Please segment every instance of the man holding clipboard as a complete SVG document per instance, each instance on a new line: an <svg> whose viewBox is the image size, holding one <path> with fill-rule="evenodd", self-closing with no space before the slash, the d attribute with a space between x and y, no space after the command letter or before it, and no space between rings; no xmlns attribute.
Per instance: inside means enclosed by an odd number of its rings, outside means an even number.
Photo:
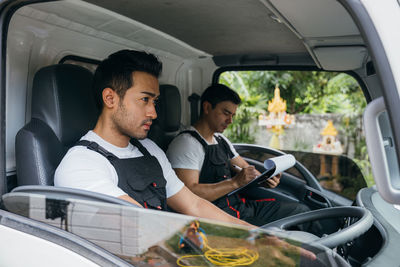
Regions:
<svg viewBox="0 0 400 267"><path fill-rule="evenodd" d="M169 160L177 175L192 192L212 202L226 212L249 223L260 226L279 219L285 217L304 212L310 210L305 205L294 203L281 203L272 199L250 200L243 198L235 191L250 183L261 173L239 156L229 141L222 133L231 123L237 108L241 101L238 94L225 85L215 84L206 89L201 98L201 106L200 119L189 129L180 133L171 143L167 152ZM263 182L262 186L274 188L280 183L280 173ZM235 169L236 175L231 176L231 168Z"/></svg>

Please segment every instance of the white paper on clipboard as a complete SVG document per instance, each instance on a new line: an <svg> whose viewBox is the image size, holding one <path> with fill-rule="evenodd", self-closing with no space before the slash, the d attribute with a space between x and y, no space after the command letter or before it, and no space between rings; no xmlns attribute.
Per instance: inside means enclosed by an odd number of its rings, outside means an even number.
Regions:
<svg viewBox="0 0 400 267"><path fill-rule="evenodd" d="M290 154L286 154L284 155L268 159L264 161L264 165L265 171L260 175L255 178L247 184L234 190L227 194L229 196L238 192L260 184L264 182L268 179L273 177L282 172L294 166L296 162L296 160L294 156Z"/></svg>

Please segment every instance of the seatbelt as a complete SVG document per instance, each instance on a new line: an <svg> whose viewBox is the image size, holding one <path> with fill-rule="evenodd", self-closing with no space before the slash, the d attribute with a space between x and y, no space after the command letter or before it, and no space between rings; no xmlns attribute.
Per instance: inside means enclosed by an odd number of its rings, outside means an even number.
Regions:
<svg viewBox="0 0 400 267"><path fill-rule="evenodd" d="M198 120L199 114L199 103L200 97L198 94L194 93L193 93L188 97L188 100L190 103L191 124L192 125Z"/></svg>

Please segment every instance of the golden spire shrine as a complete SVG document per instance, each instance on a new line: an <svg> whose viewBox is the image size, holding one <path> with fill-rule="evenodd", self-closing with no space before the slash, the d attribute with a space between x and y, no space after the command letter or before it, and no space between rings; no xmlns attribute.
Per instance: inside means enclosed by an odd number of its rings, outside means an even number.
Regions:
<svg viewBox="0 0 400 267"><path fill-rule="evenodd" d="M322 130L321 135L324 136L335 136L333 137L337 136L338 133L336 129L333 124L332 120L328 120L326 127Z"/></svg>
<svg viewBox="0 0 400 267"><path fill-rule="evenodd" d="M280 90L278 87L278 85L276 85L274 93L274 99L273 97L272 101L268 101L268 111L271 113L276 113L285 112L287 108L286 104L286 100L283 100L280 96Z"/></svg>
<svg viewBox="0 0 400 267"><path fill-rule="evenodd" d="M292 115L286 114L287 105L286 104L286 100L282 99L280 95L280 90L277 84L274 91L274 96L272 100L268 101L268 107L267 109L269 113L268 115L259 115L259 126L265 126L272 131L273 135L271 138L269 146L276 149L281 149L281 144L280 137L284 132L284 127L294 123L294 116Z"/></svg>

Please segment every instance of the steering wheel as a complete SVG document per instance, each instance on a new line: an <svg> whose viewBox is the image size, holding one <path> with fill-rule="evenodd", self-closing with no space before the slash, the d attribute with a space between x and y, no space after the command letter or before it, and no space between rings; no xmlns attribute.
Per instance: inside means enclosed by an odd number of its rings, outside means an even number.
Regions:
<svg viewBox="0 0 400 267"><path fill-rule="evenodd" d="M334 248L349 241L353 240L367 231L373 225L373 217L369 210L359 207L335 207L331 208L326 208L307 212L284 218L267 224L261 227L262 229L277 228L284 231L291 227L296 225L321 219L344 217L354 217L359 218L359 220L347 227L336 232L320 238L310 233L301 232L299 233L307 234L308 239L311 235L313 237L311 242L331 248Z"/></svg>

